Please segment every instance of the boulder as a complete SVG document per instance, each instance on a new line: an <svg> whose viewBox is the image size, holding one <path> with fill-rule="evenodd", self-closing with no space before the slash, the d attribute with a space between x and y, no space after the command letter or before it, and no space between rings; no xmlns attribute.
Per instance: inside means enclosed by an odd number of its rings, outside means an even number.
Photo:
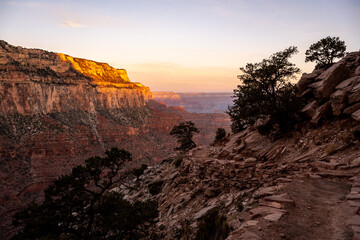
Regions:
<svg viewBox="0 0 360 240"><path fill-rule="evenodd" d="M314 116L315 112L318 107L318 102L315 100L311 102L306 105L301 111L301 112L304 116L308 118L312 118Z"/></svg>
<svg viewBox="0 0 360 240"><path fill-rule="evenodd" d="M360 157L357 158L351 161L350 166L351 167L359 167L360 165Z"/></svg>
<svg viewBox="0 0 360 240"><path fill-rule="evenodd" d="M254 192L253 197L257 198L265 196L272 195L275 193L275 188L273 187L262 187L258 189L258 190Z"/></svg>
<svg viewBox="0 0 360 240"><path fill-rule="evenodd" d="M238 219L234 219L232 220L227 224L233 229L238 229L241 225L240 221Z"/></svg>
<svg viewBox="0 0 360 240"><path fill-rule="evenodd" d="M316 109L315 113L312 118L311 122L315 124L318 124L320 120L331 112L331 106L330 102L327 102L325 103Z"/></svg>
<svg viewBox="0 0 360 240"><path fill-rule="evenodd" d="M331 97L331 105L332 111L334 116L339 116L342 112L343 109L347 106L346 103L348 95L348 91L344 90L338 90L332 94Z"/></svg>
<svg viewBox="0 0 360 240"><path fill-rule="evenodd" d="M357 85L351 89L351 90L348 97L348 103L351 104L357 102L359 102L360 100L360 84Z"/></svg>
<svg viewBox="0 0 360 240"><path fill-rule="evenodd" d="M295 202L291 199L290 198L288 194L287 193L283 193L283 194L276 195L265 197L264 200L277 202L284 203L293 203Z"/></svg>
<svg viewBox="0 0 360 240"><path fill-rule="evenodd" d="M196 213L194 215L194 219L198 220L199 219L203 218L205 216L211 211L217 208L217 206L215 205L211 205L213 206L209 206L202 209Z"/></svg>
<svg viewBox="0 0 360 240"><path fill-rule="evenodd" d="M251 213L255 215L259 215L264 216L271 214L276 214L283 213L286 211L281 209L265 206L260 206L250 210L250 214Z"/></svg>
<svg viewBox="0 0 360 240"><path fill-rule="evenodd" d="M208 197L213 197L217 195L218 195L219 192L217 188L213 187L210 187L206 189L204 193L205 196Z"/></svg>
<svg viewBox="0 0 360 240"><path fill-rule="evenodd" d="M316 80L320 81L324 81L324 85L322 87L322 97L324 98L328 98L331 94L337 85L340 83L350 75L349 71L346 67L346 64L343 62L338 62L332 66L320 75Z"/></svg>
<svg viewBox="0 0 360 240"><path fill-rule="evenodd" d="M299 81L296 85L298 90L297 95L297 96L301 96L302 94L315 79L319 74L315 73L309 73L311 74L304 73Z"/></svg>
<svg viewBox="0 0 360 240"><path fill-rule="evenodd" d="M257 161L257 159L253 157L248 157L250 158L247 158L243 161L246 163L253 163Z"/></svg>
<svg viewBox="0 0 360 240"><path fill-rule="evenodd" d="M355 71L354 74L356 76L360 76L360 66L358 66Z"/></svg>
<svg viewBox="0 0 360 240"><path fill-rule="evenodd" d="M350 87L354 84L358 83L360 80L360 76L356 76L351 78L350 78L343 81L336 86L335 89L345 89Z"/></svg>
<svg viewBox="0 0 360 240"><path fill-rule="evenodd" d="M343 113L349 115L350 115L356 111L360 109L360 102L357 103L348 107L343 110Z"/></svg>
<svg viewBox="0 0 360 240"><path fill-rule="evenodd" d="M355 112L351 114L351 117L356 120L359 121L360 121L360 109Z"/></svg>
<svg viewBox="0 0 360 240"><path fill-rule="evenodd" d="M270 214L264 217L264 219L272 222L276 222L280 220L280 219L283 215L283 213L272 213L274 214Z"/></svg>

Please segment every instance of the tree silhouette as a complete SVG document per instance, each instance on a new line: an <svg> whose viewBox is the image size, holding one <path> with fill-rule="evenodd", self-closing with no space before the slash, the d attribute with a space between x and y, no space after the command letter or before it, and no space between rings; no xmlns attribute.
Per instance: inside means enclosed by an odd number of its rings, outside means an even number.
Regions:
<svg viewBox="0 0 360 240"><path fill-rule="evenodd" d="M186 152L193 148L197 147L196 146L192 139L193 135L193 131L194 132L198 133L199 131L195 126L194 122L188 121L187 122L183 122L173 127L173 128L170 133L170 135L176 135L174 136L178 139L177 142L181 145L179 146L174 149L182 152Z"/></svg>
<svg viewBox="0 0 360 240"><path fill-rule="evenodd" d="M229 108L228 113L231 119L233 132L238 132L250 124L254 124L257 119L270 116L270 123L277 123L282 127L288 126L290 116L297 107L294 84L293 86L289 81L293 76L301 71L293 64L289 62L289 58L293 55L298 52L296 47L290 47L282 51L278 52L265 59L258 63L249 63L239 69L244 73L238 76L241 82L234 91L233 99L234 105Z"/></svg>
<svg viewBox="0 0 360 240"><path fill-rule="evenodd" d="M144 224L150 224L158 215L156 202L137 202L131 203L123 199L122 194L116 192L110 191L116 183L120 183L129 176L130 172L122 171L122 167L125 162L131 161L131 154L124 150L114 148L105 153L105 157L94 157L86 160L85 166L80 165L72 169L71 174L64 175L54 181L45 191L45 200L40 204L33 204L15 214L14 225L22 227L22 230L12 239L105 239L138 239L139 237L147 235L147 229Z"/></svg>
<svg viewBox="0 0 360 240"><path fill-rule="evenodd" d="M311 45L304 55L306 55L305 62L314 62L314 60L316 64L316 68L326 68L332 65L334 60L338 58L344 57L346 53L346 49L345 42L340 40L339 37L332 37L328 36Z"/></svg>

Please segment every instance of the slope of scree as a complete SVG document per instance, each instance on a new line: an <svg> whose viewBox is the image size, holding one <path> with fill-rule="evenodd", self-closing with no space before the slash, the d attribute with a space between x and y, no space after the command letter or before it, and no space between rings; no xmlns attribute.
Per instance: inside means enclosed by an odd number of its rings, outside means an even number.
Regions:
<svg viewBox="0 0 360 240"><path fill-rule="evenodd" d="M187 239L195 233L202 219L215 208L227 217L227 222L231 229L228 240L271 239L360 239L360 127L359 123L360 105L360 52L353 52L327 70L316 70L310 74L304 74L298 85L300 94L308 104L301 112L308 120L298 124L294 130L281 139L273 140L261 135L252 127L232 136L223 145L201 146L189 151L186 155L167 159L160 164L147 170L139 180L135 179L127 185L118 186L115 190L124 193L126 199L158 199L160 213L157 231L162 234L164 239ZM162 186L158 193L149 193L149 188L155 184Z"/></svg>

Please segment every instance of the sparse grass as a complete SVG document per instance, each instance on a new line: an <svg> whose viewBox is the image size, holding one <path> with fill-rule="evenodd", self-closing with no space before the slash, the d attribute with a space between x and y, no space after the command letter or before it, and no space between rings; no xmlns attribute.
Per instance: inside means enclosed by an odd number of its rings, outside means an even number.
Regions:
<svg viewBox="0 0 360 240"><path fill-rule="evenodd" d="M327 155L331 155L335 153L336 152L338 148L337 145L336 145L332 143L330 144L326 147L325 152Z"/></svg>

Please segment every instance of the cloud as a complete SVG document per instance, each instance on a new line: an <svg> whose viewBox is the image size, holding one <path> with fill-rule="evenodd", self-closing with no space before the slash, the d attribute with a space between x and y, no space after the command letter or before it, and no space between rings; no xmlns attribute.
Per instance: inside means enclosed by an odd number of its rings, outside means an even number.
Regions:
<svg viewBox="0 0 360 240"><path fill-rule="evenodd" d="M65 20L64 22L59 25L66 27L77 28L86 27L86 25L82 24L81 23L69 20Z"/></svg>

